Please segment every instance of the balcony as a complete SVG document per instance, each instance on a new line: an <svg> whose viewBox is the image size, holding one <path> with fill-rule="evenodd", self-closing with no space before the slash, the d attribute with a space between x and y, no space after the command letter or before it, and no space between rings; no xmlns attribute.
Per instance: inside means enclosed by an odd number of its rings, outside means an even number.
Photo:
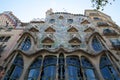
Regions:
<svg viewBox="0 0 120 80"><path fill-rule="evenodd" d="M113 31L115 30L105 29L103 32L104 35L107 36L111 36L114 35L112 36L117 35L117 32Z"/></svg>
<svg viewBox="0 0 120 80"><path fill-rule="evenodd" d="M97 22L98 27L105 26L109 26L108 23L104 22Z"/></svg>
<svg viewBox="0 0 120 80"><path fill-rule="evenodd" d="M111 42L113 47L115 48L113 49L120 49L120 41L116 41L118 42Z"/></svg>

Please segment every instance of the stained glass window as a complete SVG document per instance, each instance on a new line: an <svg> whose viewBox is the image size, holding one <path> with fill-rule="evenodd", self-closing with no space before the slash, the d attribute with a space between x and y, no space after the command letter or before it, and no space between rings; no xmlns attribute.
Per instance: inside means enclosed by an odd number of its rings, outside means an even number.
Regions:
<svg viewBox="0 0 120 80"><path fill-rule="evenodd" d="M41 80L55 80L56 76L56 69L57 57L55 56L45 56L45 58L43 64L43 69L41 75Z"/></svg>
<svg viewBox="0 0 120 80"><path fill-rule="evenodd" d="M97 38L93 38L92 42L92 46L95 51L101 51L102 49L102 45L98 39Z"/></svg>
<svg viewBox="0 0 120 80"><path fill-rule="evenodd" d="M120 77L117 72L112 65L110 61L106 55L104 55L101 57L100 64L100 69L103 76L105 80L120 80Z"/></svg>
<svg viewBox="0 0 120 80"><path fill-rule="evenodd" d="M81 80L82 78L81 70L80 65L79 57L75 56L67 56L66 59L67 66L68 76L68 80Z"/></svg>
<svg viewBox="0 0 120 80"><path fill-rule="evenodd" d="M21 50L22 50L26 51L30 49L31 45L31 42L30 37L28 37L22 42L21 46Z"/></svg>
<svg viewBox="0 0 120 80"><path fill-rule="evenodd" d="M83 71L84 69L84 74L86 79L84 80L97 80L95 73L95 70L91 63L84 57L81 58L82 65Z"/></svg>
<svg viewBox="0 0 120 80"><path fill-rule="evenodd" d="M29 69L28 77L27 80L37 80L40 73L40 69L41 65L42 57L39 57L36 59L35 60L32 64Z"/></svg>
<svg viewBox="0 0 120 80"><path fill-rule="evenodd" d="M23 70L23 59L21 55L18 55L15 59L13 63L12 64L12 65L6 74L4 78L4 80L18 80L21 75L21 74Z"/></svg>

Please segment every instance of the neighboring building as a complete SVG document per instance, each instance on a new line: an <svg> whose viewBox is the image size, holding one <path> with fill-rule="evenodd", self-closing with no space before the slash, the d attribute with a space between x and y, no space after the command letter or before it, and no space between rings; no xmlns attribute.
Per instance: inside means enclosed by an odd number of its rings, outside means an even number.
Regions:
<svg viewBox="0 0 120 80"><path fill-rule="evenodd" d="M2 26L7 27L8 25L14 28L21 22L14 14L13 16L13 13L9 11L6 11L0 14L0 26Z"/></svg>
<svg viewBox="0 0 120 80"><path fill-rule="evenodd" d="M4 59L11 53L12 50L13 52L13 48L14 49L16 44L23 32L24 28L19 25L24 23L19 22L21 21L13 15L12 12L6 11L8 12L5 12L1 14L0 15L0 64L3 64Z"/></svg>
<svg viewBox="0 0 120 80"><path fill-rule="evenodd" d="M2 65L6 68L6 73L3 79L4 80L120 80L120 28L112 21L111 17L101 12L94 10L85 10L85 14L84 15L80 14L73 14L66 12L53 12L52 9L51 9L46 12L46 17L43 21L43 19L37 19L33 20L28 23L22 23L18 26L21 27L21 30L24 30L21 35L15 35L17 36L14 47L11 51L6 54L8 54L1 65Z"/></svg>

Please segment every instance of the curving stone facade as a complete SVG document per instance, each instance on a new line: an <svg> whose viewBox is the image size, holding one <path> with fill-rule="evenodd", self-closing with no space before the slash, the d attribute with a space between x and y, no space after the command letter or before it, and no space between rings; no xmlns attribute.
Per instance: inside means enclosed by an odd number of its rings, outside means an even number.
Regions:
<svg viewBox="0 0 120 80"><path fill-rule="evenodd" d="M37 19L33 20L28 23L19 22L15 29L11 29L17 31L15 32L16 33L12 32L10 33L15 33L13 35L19 34L17 38L13 37L17 40L14 41L15 45L13 45L13 48L7 53L5 53L9 55L3 57L3 56L5 49L2 51L0 59L1 59L1 63L0 64L5 67L6 71L6 73L3 79L4 80L120 80L120 30L119 26L114 23L111 18L111 17L99 11L93 10L85 10L85 14L84 15L80 14L74 14L66 12L53 12L52 9L51 9L46 12L46 18L44 19ZM17 30L21 30L20 34L19 32L18 34ZM12 41L8 40L9 44ZM3 34L6 34L5 30ZM7 28L8 30L9 26L9 24ZM0 30L0 35L2 34ZM0 36L0 40L2 39ZM9 47L8 50L10 50Z"/></svg>

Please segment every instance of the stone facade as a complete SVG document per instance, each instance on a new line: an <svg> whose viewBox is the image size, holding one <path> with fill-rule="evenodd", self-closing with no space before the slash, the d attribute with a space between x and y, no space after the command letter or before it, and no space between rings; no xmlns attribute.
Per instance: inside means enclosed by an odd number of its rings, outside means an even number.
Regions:
<svg viewBox="0 0 120 80"><path fill-rule="evenodd" d="M9 27L6 27L0 31L0 35L6 35L10 34L14 36L9 39L7 43L5 43L8 48L5 48L9 50L10 51L4 50L1 54L1 62L0 64L5 67L6 71L6 73L3 79L4 80L120 80L120 30L119 26L114 23L111 18L111 17L99 11L93 10L85 10L85 14L84 15L80 14L74 14L66 12L53 12L52 9L51 9L46 12L46 17L43 21L43 19L37 20L33 20L28 23L26 23L18 22L18 25L9 32L5 31L6 30L10 27L10 25L6 25ZM5 26L0 26L3 27Z"/></svg>

